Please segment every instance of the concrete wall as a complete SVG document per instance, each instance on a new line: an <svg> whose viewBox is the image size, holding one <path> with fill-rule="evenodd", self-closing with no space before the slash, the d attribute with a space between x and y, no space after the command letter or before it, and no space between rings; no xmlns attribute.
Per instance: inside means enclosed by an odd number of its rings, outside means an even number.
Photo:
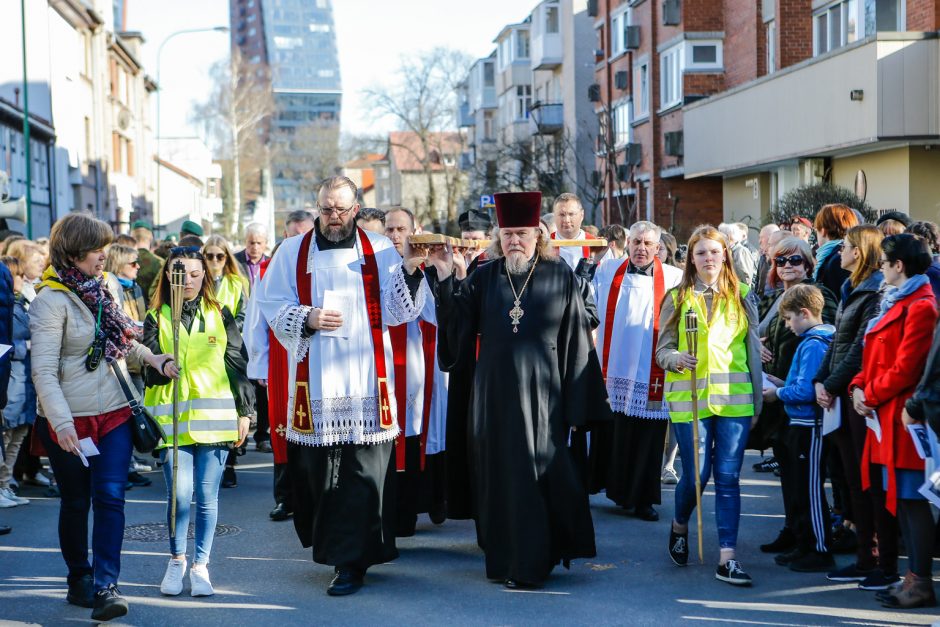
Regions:
<svg viewBox="0 0 940 627"><path fill-rule="evenodd" d="M854 190L857 172L862 169L866 175L868 192L866 202L877 210L893 209L906 213L910 213L909 195L910 183L909 150L905 147L832 160L832 182L836 185Z"/></svg>
<svg viewBox="0 0 940 627"><path fill-rule="evenodd" d="M725 178L723 182L723 222L743 222L749 225L749 238L753 243L757 242L760 227L764 224L768 217L771 209L770 173L756 173L747 175Z"/></svg>
<svg viewBox="0 0 940 627"><path fill-rule="evenodd" d="M910 213L913 218L940 222L940 148L935 146L929 150L921 146L913 146L909 149L910 171Z"/></svg>

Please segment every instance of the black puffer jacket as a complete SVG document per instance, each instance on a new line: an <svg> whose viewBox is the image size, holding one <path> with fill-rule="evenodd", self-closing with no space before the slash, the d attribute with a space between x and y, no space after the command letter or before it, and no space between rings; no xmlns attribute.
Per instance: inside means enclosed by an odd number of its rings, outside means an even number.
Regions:
<svg viewBox="0 0 940 627"><path fill-rule="evenodd" d="M850 272L841 267L841 256L837 248L825 258L816 275L816 283L827 287L837 297L837 302L841 302L842 298L842 294L841 290L843 283L850 277Z"/></svg>
<svg viewBox="0 0 940 627"><path fill-rule="evenodd" d="M843 285L842 291L843 297L836 316L836 331L829 349L813 382L822 382L827 391L834 396L845 393L851 380L862 368L863 340L868 321L877 314L881 299L881 286L884 278L879 270L852 290L848 280Z"/></svg>
<svg viewBox="0 0 940 627"><path fill-rule="evenodd" d="M940 324L938 324L930 352L927 359L924 373L913 395L905 402L905 408L914 419L921 421L926 420L935 433L940 434Z"/></svg>

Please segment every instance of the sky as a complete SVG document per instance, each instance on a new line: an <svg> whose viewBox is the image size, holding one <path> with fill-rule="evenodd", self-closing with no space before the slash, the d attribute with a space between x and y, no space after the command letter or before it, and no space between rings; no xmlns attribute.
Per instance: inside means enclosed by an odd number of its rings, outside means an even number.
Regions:
<svg viewBox="0 0 940 627"><path fill-rule="evenodd" d="M342 130L347 133L362 134L384 133L394 128L393 120L375 120L361 94L364 89L390 83L402 57L438 46L446 46L463 50L475 57L486 57L494 48L492 41L504 25L523 20L537 4L539 0L475 0L471 3L454 0L333 0L334 14L343 90ZM229 34L200 33L177 36L167 43L160 58L161 100L161 136L166 137L199 136L202 129L191 121L193 105L207 99L210 92L209 69L217 61L228 57ZM157 79L157 50L166 37L177 30L228 25L228 0L127 0L127 29L142 31L146 41L141 56L148 74Z"/></svg>

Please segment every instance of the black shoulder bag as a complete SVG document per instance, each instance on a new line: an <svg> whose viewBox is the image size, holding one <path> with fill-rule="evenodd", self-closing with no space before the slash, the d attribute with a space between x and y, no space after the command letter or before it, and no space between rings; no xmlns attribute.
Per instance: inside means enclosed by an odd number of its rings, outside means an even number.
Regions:
<svg viewBox="0 0 940 627"><path fill-rule="evenodd" d="M131 390L118 365L113 360L110 365L118 380L132 412L131 422L132 430L132 439L135 450L143 454L149 454L163 441L163 431L157 422L144 407Z"/></svg>

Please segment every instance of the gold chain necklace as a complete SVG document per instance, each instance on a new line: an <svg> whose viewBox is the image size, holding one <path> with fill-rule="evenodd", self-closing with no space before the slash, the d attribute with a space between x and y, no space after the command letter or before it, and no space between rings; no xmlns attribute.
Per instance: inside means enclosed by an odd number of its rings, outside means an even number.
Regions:
<svg viewBox="0 0 940 627"><path fill-rule="evenodd" d="M509 315L512 321L513 329L513 333L518 333L518 326L524 314L524 310L520 306L521 302L521 298L533 274L539 259L537 256L521 289L517 294L511 278L511 274L508 268L508 263L505 267L508 281L515 298L514 303L514 307L509 311Z"/></svg>

